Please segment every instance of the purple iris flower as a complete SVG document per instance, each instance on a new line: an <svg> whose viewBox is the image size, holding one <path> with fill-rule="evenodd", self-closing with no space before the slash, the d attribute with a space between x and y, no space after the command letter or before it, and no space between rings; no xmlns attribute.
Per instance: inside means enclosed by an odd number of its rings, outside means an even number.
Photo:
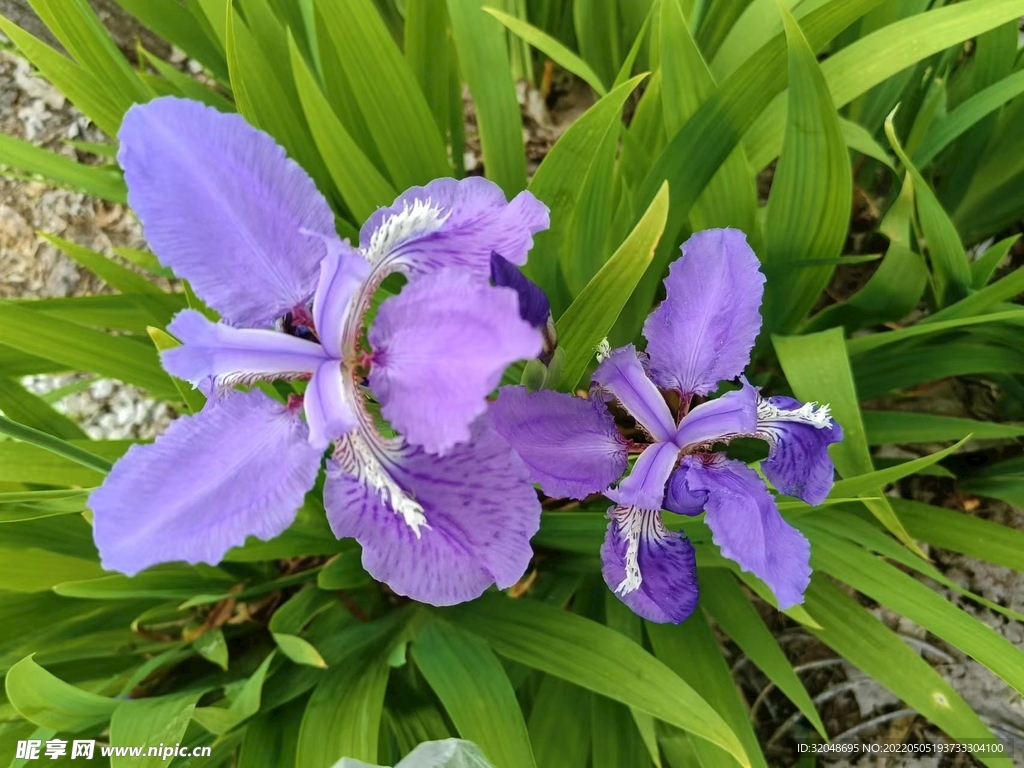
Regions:
<svg viewBox="0 0 1024 768"><path fill-rule="evenodd" d="M358 249L337 238L332 211L309 177L273 140L241 119L184 99L163 98L129 109L120 132L119 157L134 208L156 255L222 316L218 323L191 309L179 313L168 328L183 344L162 354L167 371L204 388L212 396L201 413L176 420L152 445L133 445L91 497L97 543L104 567L132 574L155 563L178 560L214 563L251 535L267 540L286 530L316 480L324 452L331 445L323 499L333 533L360 541L365 569L398 593L436 605L473 599L493 583L508 588L523 575L532 554L528 542L539 526L540 507L523 462L490 424L486 402L509 363L540 354L543 334L521 318L517 291L491 284L491 254L499 250L513 266L525 263L534 233L548 227L548 209L527 192L508 202L498 187L482 178L442 179L409 190L370 217L360 232ZM400 293L382 301L364 338L364 320L382 280L394 272L408 279ZM306 384L284 404L255 388L241 392L234 387L277 379ZM368 403L364 383L398 437L384 437L376 426L376 406Z"/></svg>
<svg viewBox="0 0 1024 768"><path fill-rule="evenodd" d="M601 352L590 400L550 391L529 393L521 387L504 387L491 410L493 426L510 441L531 471L532 478L550 496L580 498L599 491L615 502L601 553L605 582L634 612L654 622L683 622L696 607L698 596L694 550L687 538L664 527L661 510L691 516L702 512L721 553L763 580L784 609L801 602L811 574L808 541L781 517L772 495L754 469L713 449L738 437L757 437L769 443L769 455L760 468L779 491L818 505L828 496L835 472L826 447L842 438L842 429L830 418L828 407L802 403L787 397L764 398L743 378L741 388L693 406L694 399L714 392L722 381L741 377L761 326L760 307L765 279L743 233L730 228L698 232L685 243L666 280L667 299L649 315L644 327L647 349L643 356L631 346ZM615 399L648 439L641 444L623 439L604 400ZM674 415L661 391L674 391L680 399L678 416ZM613 487L627 469L628 453L641 451L630 473Z"/></svg>

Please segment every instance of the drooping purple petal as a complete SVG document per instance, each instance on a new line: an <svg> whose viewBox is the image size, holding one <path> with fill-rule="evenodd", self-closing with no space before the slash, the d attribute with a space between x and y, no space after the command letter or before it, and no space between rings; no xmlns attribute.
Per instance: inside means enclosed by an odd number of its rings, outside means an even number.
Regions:
<svg viewBox="0 0 1024 768"><path fill-rule="evenodd" d="M299 414L258 391L232 392L194 416L177 419L152 445L133 445L88 500L94 515L94 535L104 568L134 574L153 564L174 561L218 563L229 548L243 544L248 535L269 540L289 527L308 490L312 489L320 464L320 452L308 444L306 426Z"/></svg>
<svg viewBox="0 0 1024 768"><path fill-rule="evenodd" d="M663 397L654 384L648 377L632 345L613 350L596 370L593 379L605 389L611 393L656 442L671 442L676 430L672 415Z"/></svg>
<svg viewBox="0 0 1024 768"><path fill-rule="evenodd" d="M772 590L781 610L800 603L811 576L809 561L810 547L805 537L782 518L773 498L756 472L740 462L717 454L685 457L682 465L685 470L684 484L694 493L707 492L705 520L712 533L713 540L724 556L737 562L743 570L753 573Z"/></svg>
<svg viewBox="0 0 1024 768"><path fill-rule="evenodd" d="M156 256L179 276L188 280L197 294L234 326L265 327L313 294L324 246L299 233L302 228L336 238L332 211L306 172L268 135L247 124L240 115L222 113L195 101L165 97L129 108L119 131L118 161L125 172L129 204L141 220L147 240Z"/></svg>
<svg viewBox="0 0 1024 768"><path fill-rule="evenodd" d="M761 463L763 473L781 493L799 498L811 505L821 504L827 497L834 482L834 466L828 452L828 446L843 439L842 427L832 419L827 406L817 406L813 403L804 404L790 397L776 396L758 401L758 435L768 442L770 447L768 459Z"/></svg>
<svg viewBox="0 0 1024 768"><path fill-rule="evenodd" d="M708 497L708 492L690 489L686 482L687 470L685 458L682 466L673 472L668 481L663 508L674 513L689 516L695 516L700 514L704 511Z"/></svg>
<svg viewBox="0 0 1024 768"><path fill-rule="evenodd" d="M673 442L652 444L642 451L629 475L616 488L608 490L605 495L621 506L660 510L663 504L667 482L675 466L680 450Z"/></svg>
<svg viewBox="0 0 1024 768"><path fill-rule="evenodd" d="M656 623L680 623L690 616L697 606L699 594L694 550L688 539L680 534L665 530L659 511L614 507L609 510L610 521L601 553L603 577L609 588L632 610L643 618Z"/></svg>
<svg viewBox="0 0 1024 768"><path fill-rule="evenodd" d="M520 318L515 291L478 282L464 270L448 269L428 274L406 285L400 294L382 303L368 337L374 355L369 377L370 388L380 402L382 414L411 444L423 446L429 453L442 453L470 437L470 424L487 409L486 396L498 386L505 367L518 360L537 356L542 347L541 334Z"/></svg>
<svg viewBox="0 0 1024 768"><path fill-rule="evenodd" d="M532 235L549 227L548 208L530 193L522 192L509 202L496 184L481 177L472 177L461 180L444 178L435 180L422 187L414 187L401 194L391 207L379 209L365 223L360 232L360 246L376 268L396 269L412 275L420 275L451 266L465 267L480 280L489 280L491 254L496 251L513 264L523 265L533 242Z"/></svg>
<svg viewBox="0 0 1024 768"><path fill-rule="evenodd" d="M665 282L668 297L649 316L644 326L652 378L660 387L677 390L683 395L705 395L715 390L719 382L739 376L750 360L750 353L761 326L760 306L765 279L758 269L759 263L741 231L734 229L713 229L695 233L682 247L683 256L672 264Z"/></svg>
<svg viewBox="0 0 1024 768"><path fill-rule="evenodd" d="M757 427L757 392L744 378L742 389L728 392L716 399L705 402L692 409L681 421L674 441L677 446L684 448L705 444L712 444L717 441L727 441L733 437L754 435Z"/></svg>
<svg viewBox="0 0 1024 768"><path fill-rule="evenodd" d="M627 466L627 450L611 416L603 403L548 390L530 393L522 386L506 386L501 389L498 398L490 405L489 416L493 426L514 448L529 470L531 480L539 484L548 496L581 499L590 494L602 491L621 476Z"/></svg>
<svg viewBox="0 0 1024 768"><path fill-rule="evenodd" d="M491 257L491 280L495 285L512 288L517 292L520 317L536 328L545 328L551 315L549 301L543 290L526 276L514 265L495 251Z"/></svg>
<svg viewBox="0 0 1024 768"><path fill-rule="evenodd" d="M325 241L327 252L320 266L320 273L313 304L313 315L315 327L321 344L330 356L343 358L343 336L346 324L359 323L357 319L349 317L353 301L370 272L370 264L346 242L332 238Z"/></svg>
<svg viewBox="0 0 1024 768"><path fill-rule="evenodd" d="M263 329L237 328L210 321L198 311L188 309L179 312L168 326L168 331L181 341L182 345L163 352L161 358L163 366L172 375L195 384L208 377L215 377L228 383L245 382L260 378L309 373L314 371L328 358L320 344L283 333Z"/></svg>
<svg viewBox="0 0 1024 768"><path fill-rule="evenodd" d="M375 579L387 583L396 593L433 605L449 605L473 599L495 582L500 589L514 585L524 573L532 556L529 540L539 528L540 506L526 469L505 440L488 426L484 417L473 425L471 441L459 445L443 457L433 456L420 449L387 442L358 429L340 441L336 460L329 463L324 502L332 529L338 537L355 537L363 547L362 565Z"/></svg>
<svg viewBox="0 0 1024 768"><path fill-rule="evenodd" d="M311 445L323 451L331 441L347 433L356 426L357 422L355 398L360 397L355 383L347 378L347 374L340 360L327 360L321 364L312 377L304 393L304 407L309 429L309 438Z"/></svg>

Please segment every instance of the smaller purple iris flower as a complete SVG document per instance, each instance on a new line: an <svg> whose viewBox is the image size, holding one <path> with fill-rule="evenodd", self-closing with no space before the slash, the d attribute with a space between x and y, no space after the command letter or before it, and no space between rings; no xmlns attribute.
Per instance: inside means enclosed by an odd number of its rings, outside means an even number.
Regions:
<svg viewBox="0 0 1024 768"><path fill-rule="evenodd" d="M615 503L601 553L605 583L638 615L655 622L683 622L696 608L698 597L694 549L683 535L665 529L661 510L690 516L701 513L723 555L766 582L783 609L801 602L811 574L808 541L781 517L773 497L755 470L713 448L739 437L757 437L769 443L769 455L760 468L779 491L816 505L824 501L833 484L834 468L826 447L842 438L842 429L830 418L828 407L802 403L787 397L764 398L742 376L761 325L760 307L765 279L743 233L732 228L698 232L685 243L666 280L667 297L645 321L646 355L629 346L600 352L590 400L551 391L528 392L522 387L504 387L491 410L492 423L517 451L548 496L580 498L600 491ZM615 399L649 439L643 446L624 440L604 400ZM714 392L722 381L741 378L741 388L693 406L694 399ZM681 400L677 419L661 391L674 391ZM629 452L642 450L628 475L612 488L627 469Z"/></svg>
<svg viewBox="0 0 1024 768"><path fill-rule="evenodd" d="M525 467L508 443L490 426L487 399L509 364L541 353L542 333L522 317L518 292L491 282L492 252L503 253L511 268L525 263L534 233L548 227L548 209L527 192L508 202L498 186L484 179L439 179L401 194L392 206L377 210L361 229L358 248L336 237L333 213L309 176L268 136L236 116L177 98L163 98L130 108L119 133L120 157L133 207L155 254L222 317L216 324L194 309L178 314L168 328L183 344L161 355L167 372L202 387L212 396L201 413L179 419L151 445L134 445L90 498L95 536L104 567L132 574L161 561L216 562L251 535L267 540L287 529L317 478L325 449L331 446L323 499L333 532L360 541L366 571L398 593L433 604L451 604L474 598L492 583L508 588L520 578L533 555L528 542L539 526L540 506ZM285 405L260 391L234 388L277 379L307 382ZM372 297L392 272L408 278L402 291L382 302L368 331L364 327ZM382 436L365 392L367 387L398 437Z"/></svg>

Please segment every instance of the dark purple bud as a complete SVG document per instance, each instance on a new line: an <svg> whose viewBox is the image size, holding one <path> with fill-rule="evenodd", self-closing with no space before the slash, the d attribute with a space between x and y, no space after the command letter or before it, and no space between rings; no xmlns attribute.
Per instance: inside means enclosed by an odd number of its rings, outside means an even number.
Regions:
<svg viewBox="0 0 1024 768"><path fill-rule="evenodd" d="M550 313L550 307L548 299L542 289L522 274L518 268L498 253L493 252L491 256L491 279L496 286L510 287L517 292L519 299L519 312L522 319L528 322L535 328L542 328L547 324Z"/></svg>

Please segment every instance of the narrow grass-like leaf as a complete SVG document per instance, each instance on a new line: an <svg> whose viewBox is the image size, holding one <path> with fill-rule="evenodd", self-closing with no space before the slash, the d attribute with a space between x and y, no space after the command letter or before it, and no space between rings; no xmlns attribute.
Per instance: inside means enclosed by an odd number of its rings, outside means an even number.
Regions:
<svg viewBox="0 0 1024 768"><path fill-rule="evenodd" d="M163 38L172 43L209 68L218 79L227 80L228 74L224 52L219 40L209 35L203 23L185 6L176 0L117 0L118 4L130 13L143 24Z"/></svg>
<svg viewBox="0 0 1024 768"><path fill-rule="evenodd" d="M56 436L13 421L4 416L0 415L0 433L35 446L39 447L99 472L106 473L112 465L103 458L83 449Z"/></svg>
<svg viewBox="0 0 1024 768"><path fill-rule="evenodd" d="M496 765L522 766L528 768L535 765L527 729L512 686L500 662L485 642L449 623L432 621L417 632L412 647L412 656L417 666L442 703L462 737L477 744L489 760Z"/></svg>
<svg viewBox="0 0 1024 768"><path fill-rule="evenodd" d="M100 484L111 463L122 455L133 441L103 441L77 440L64 442L43 433L28 433L21 425L12 426L6 422L0 422L16 440L0 440L0 483L36 483L46 485L70 487L92 487ZM53 441L52 447L43 447L22 441L21 434L28 438ZM72 451L81 452L76 459L63 456L53 449L65 450L68 445Z"/></svg>
<svg viewBox="0 0 1024 768"><path fill-rule="evenodd" d="M575 614L529 600L511 600L502 596L485 596L477 601L446 611L461 626L483 637L501 655L582 686L592 691L637 708L724 748L744 766L750 765L739 740L719 714L688 685L639 646L618 633Z"/></svg>
<svg viewBox="0 0 1024 768"><path fill-rule="evenodd" d="M507 37L502 23L482 10L484 0L446 0L462 75L469 87L475 106L486 175L503 189L509 197L526 188L526 170L520 112L508 58Z"/></svg>
<svg viewBox="0 0 1024 768"><path fill-rule="evenodd" d="M939 332L947 331L979 324L995 322L1005 322L1010 323L1024 319L1024 310L1013 310L971 317L964 317L927 323L919 323L909 327L886 332L861 336L847 341L848 352L852 356L868 353L892 343L897 343L908 339Z"/></svg>
<svg viewBox="0 0 1024 768"><path fill-rule="evenodd" d="M534 699L528 722L529 735L538 768L586 768L590 749L590 722L580 714L587 710L591 695L588 691L552 675L545 675Z"/></svg>
<svg viewBox="0 0 1024 768"><path fill-rule="evenodd" d="M998 281L980 288L958 302L949 305L921 321L926 324L937 323L959 318L970 318L988 311L993 307L998 304L1012 299L1024 291L1024 270L1016 269Z"/></svg>
<svg viewBox="0 0 1024 768"><path fill-rule="evenodd" d="M513 33L538 50L543 53L562 68L576 75L589 84L601 98L608 92L600 78L586 62L556 39L525 21L494 8L486 7L483 10L492 15Z"/></svg>
<svg viewBox="0 0 1024 768"><path fill-rule="evenodd" d="M740 739L753 765L767 768L767 763L762 753L729 668L715 639L714 634L702 612L697 611L680 625L646 623L647 633L656 656L697 691L723 717ZM703 754L710 750L714 753L710 759L729 758L721 749L706 742L694 742L698 754Z"/></svg>
<svg viewBox="0 0 1024 768"><path fill-rule="evenodd" d="M913 621L925 629L968 654L991 670L1019 692L1024 691L1024 653L984 623L966 613L914 578L856 546L816 528L811 521L805 530L811 541L812 567L826 572L848 584L857 590Z"/></svg>
<svg viewBox="0 0 1024 768"><path fill-rule="evenodd" d="M1024 436L1024 426L982 421L971 419L905 411L864 410L862 414L869 445L929 443L951 440L959 440L969 435L976 439L1004 439Z"/></svg>
<svg viewBox="0 0 1024 768"><path fill-rule="evenodd" d="M668 184L662 188L632 232L581 293L558 321L559 343L566 355L559 385L559 389L570 390L574 388L593 357L597 346L610 330L632 291L648 266L665 227L669 203Z"/></svg>
<svg viewBox="0 0 1024 768"><path fill-rule="evenodd" d="M88 166L10 136L0 133L0 165L25 173L39 176L60 186L69 187L113 202L126 203L127 190L122 177L117 171L101 166Z"/></svg>
<svg viewBox="0 0 1024 768"><path fill-rule="evenodd" d="M814 576L807 592L807 608L823 627L815 635L855 666L875 679L954 738L966 740L977 739L988 740L993 738L992 733L953 688L929 665L894 633L842 591L820 576ZM986 765L1004 765L1006 761L978 756Z"/></svg>
<svg viewBox="0 0 1024 768"><path fill-rule="evenodd" d="M449 41L447 10L444 3L433 0L408 0L405 11L404 53L434 116L435 121L443 137L447 131L450 88L449 81L456 67L450 58L451 48Z"/></svg>
<svg viewBox="0 0 1024 768"><path fill-rule="evenodd" d="M801 258L838 258L845 242L850 216L852 196L852 178L848 150L828 88L814 55L798 25L784 8L780 7L787 36L789 56L789 107L783 147L770 192L765 223L765 250L763 261L774 277L766 283L763 312L767 329L774 332L791 330L804 319L829 281L834 268L827 266L782 274L777 273Z"/></svg>
<svg viewBox="0 0 1024 768"><path fill-rule="evenodd" d="M990 246L976 259L970 265L972 277L972 288L979 291L985 287L1010 250L1019 239L1019 235L1012 235Z"/></svg>
<svg viewBox="0 0 1024 768"><path fill-rule="evenodd" d="M916 473L934 464L953 453L964 445L967 439L966 437L950 447L924 457L903 462L895 466L840 480L833 485L832 494L836 497L850 497L868 493L875 489Z"/></svg>
<svg viewBox="0 0 1024 768"><path fill-rule="evenodd" d="M921 226L925 236L932 266L936 297L941 307L965 297L970 289L971 275L964 248L955 227L926 181L907 156L896 135L892 114L885 121L885 131L891 145L913 181L914 198Z"/></svg>
<svg viewBox="0 0 1024 768"><path fill-rule="evenodd" d="M618 87L583 114L563 135L543 160L530 183L529 191L550 208L551 228L534 236L534 246L524 272L546 291L551 301L553 315L559 318L570 300L562 285L560 270L564 252L568 251L573 228L574 213L579 203L579 185L590 173L591 168L599 159L599 150L607 143L609 135L618 134L622 110L626 100L644 77L639 76Z"/></svg>
<svg viewBox="0 0 1024 768"><path fill-rule="evenodd" d="M722 629L740 648L743 652L798 708L823 738L827 738L827 732L811 698L772 634L732 575L719 569L704 569L699 572L699 578L702 589L702 606Z"/></svg>
<svg viewBox="0 0 1024 768"><path fill-rule="evenodd" d="M87 439L87 435L79 426L40 397L30 392L13 379L0 376L0 410L12 421L64 440L73 439Z"/></svg>
<svg viewBox="0 0 1024 768"><path fill-rule="evenodd" d="M289 46L292 68L299 97L311 132L331 178L357 223L366 220L377 208L390 204L397 195L393 187L378 171L349 134L335 114L297 48L293 36L289 33Z"/></svg>

